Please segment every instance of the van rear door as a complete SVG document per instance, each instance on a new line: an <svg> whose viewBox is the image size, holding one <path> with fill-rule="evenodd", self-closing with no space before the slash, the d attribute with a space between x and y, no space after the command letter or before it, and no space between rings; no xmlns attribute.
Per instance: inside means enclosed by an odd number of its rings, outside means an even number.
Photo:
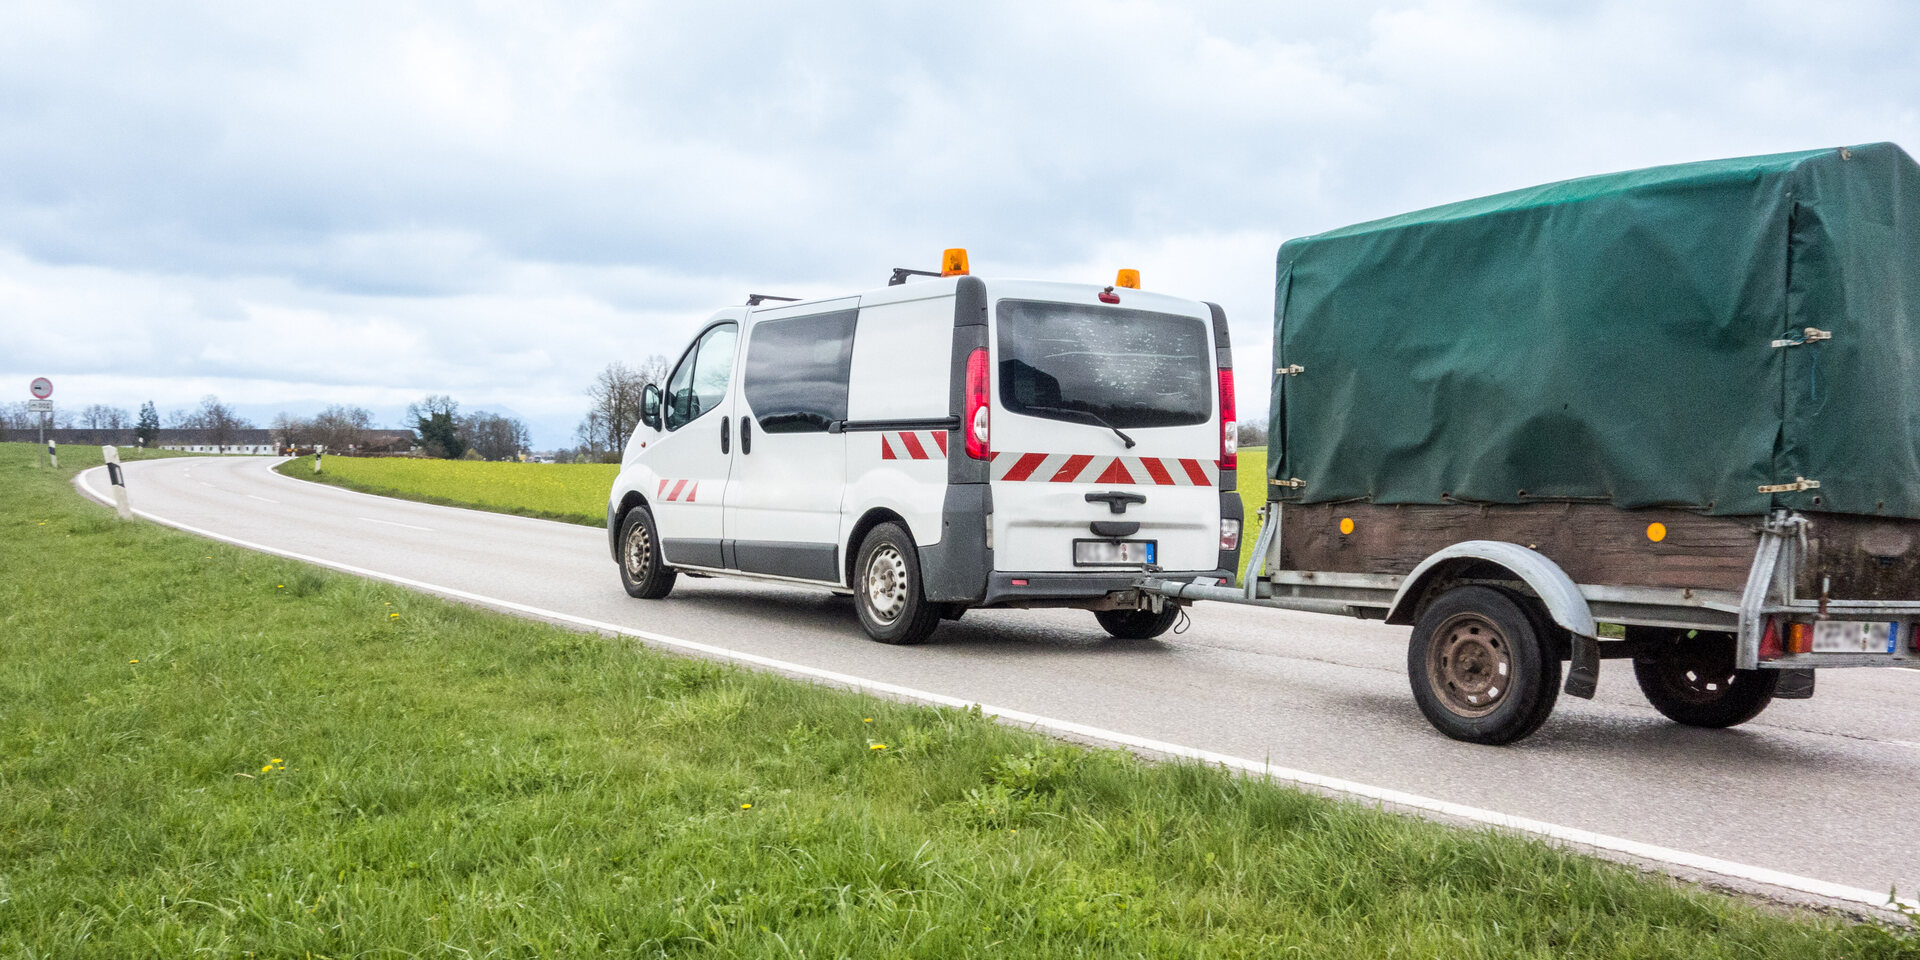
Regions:
<svg viewBox="0 0 1920 960"><path fill-rule="evenodd" d="M1070 284L1007 283L993 285L991 434L995 568L1002 572L1110 572L1150 563L1169 571L1212 571L1220 561L1219 424L1218 381L1209 308L1200 303L1131 290L1114 291L1121 303L1102 303L1100 289Z"/></svg>

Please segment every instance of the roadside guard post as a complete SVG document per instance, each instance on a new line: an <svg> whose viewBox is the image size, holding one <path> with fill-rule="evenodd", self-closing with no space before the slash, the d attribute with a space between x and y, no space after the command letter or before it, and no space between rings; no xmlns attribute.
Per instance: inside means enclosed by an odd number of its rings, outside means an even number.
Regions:
<svg viewBox="0 0 1920 960"><path fill-rule="evenodd" d="M51 438L47 440L47 451L52 467L58 469L57 450L57 444L55 440Z"/></svg>
<svg viewBox="0 0 1920 960"><path fill-rule="evenodd" d="M129 521L133 518L123 472L117 447L112 445L102 445L103 459L107 467L117 512L121 519Z"/></svg>
<svg viewBox="0 0 1920 960"><path fill-rule="evenodd" d="M317 445L315 449L313 468L315 474L322 472L322 456L324 449L324 445Z"/></svg>

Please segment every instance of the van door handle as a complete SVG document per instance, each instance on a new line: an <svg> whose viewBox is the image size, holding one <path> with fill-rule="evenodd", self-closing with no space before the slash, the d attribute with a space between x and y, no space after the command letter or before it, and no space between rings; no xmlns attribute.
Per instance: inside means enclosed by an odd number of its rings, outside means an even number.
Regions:
<svg viewBox="0 0 1920 960"><path fill-rule="evenodd" d="M751 454L751 418L743 415L740 419L741 426L740 430L742 451L743 455Z"/></svg>
<svg viewBox="0 0 1920 960"><path fill-rule="evenodd" d="M721 432L720 443L723 454L730 453L730 425L731 421L723 417L721 421Z"/></svg>

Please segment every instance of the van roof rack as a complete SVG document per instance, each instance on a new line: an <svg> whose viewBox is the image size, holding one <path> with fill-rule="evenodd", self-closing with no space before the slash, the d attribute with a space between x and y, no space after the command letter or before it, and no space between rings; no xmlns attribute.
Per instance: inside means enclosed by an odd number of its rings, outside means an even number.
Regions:
<svg viewBox="0 0 1920 960"><path fill-rule="evenodd" d="M796 302L801 298L788 297L762 294L749 294L746 305L750 307L757 306L767 301Z"/></svg>
<svg viewBox="0 0 1920 960"><path fill-rule="evenodd" d="M892 275L888 282L888 286L901 285L905 283L910 276L921 276L938 278L944 275L939 272L919 270L897 267L893 269Z"/></svg>

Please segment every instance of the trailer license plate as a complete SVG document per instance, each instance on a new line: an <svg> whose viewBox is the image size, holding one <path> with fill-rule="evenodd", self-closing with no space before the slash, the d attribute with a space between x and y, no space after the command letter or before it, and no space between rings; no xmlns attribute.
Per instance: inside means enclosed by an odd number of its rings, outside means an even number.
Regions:
<svg viewBox="0 0 1920 960"><path fill-rule="evenodd" d="M1895 622L1820 621L1813 624L1813 653L1891 653L1896 650L1899 640L1899 624Z"/></svg>
<svg viewBox="0 0 1920 960"><path fill-rule="evenodd" d="M1155 563L1156 542L1135 540L1121 541L1097 540L1075 540L1074 545L1074 561L1076 565L1124 565L1135 566Z"/></svg>

